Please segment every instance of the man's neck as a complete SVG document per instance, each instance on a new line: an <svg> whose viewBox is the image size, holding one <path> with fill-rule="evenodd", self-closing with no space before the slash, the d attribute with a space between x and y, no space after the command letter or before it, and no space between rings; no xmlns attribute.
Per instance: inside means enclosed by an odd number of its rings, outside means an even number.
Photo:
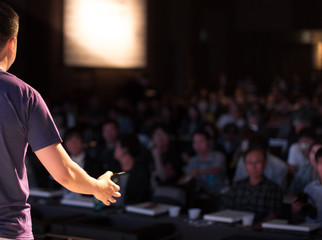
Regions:
<svg viewBox="0 0 322 240"><path fill-rule="evenodd" d="M9 64L9 59L7 55L6 54L6 48L3 48L0 52L0 69L6 72L9 68L10 67Z"/></svg>
<svg viewBox="0 0 322 240"><path fill-rule="evenodd" d="M0 69L6 72L7 70L6 64L1 61L0 64Z"/></svg>
<svg viewBox="0 0 322 240"><path fill-rule="evenodd" d="M208 157L211 151L210 150L206 152L205 152L201 154L200 153L201 160L205 162L206 161L208 160Z"/></svg>
<svg viewBox="0 0 322 240"><path fill-rule="evenodd" d="M258 178L249 178L249 183L251 186L255 186L259 184L261 182L262 178L262 177Z"/></svg>

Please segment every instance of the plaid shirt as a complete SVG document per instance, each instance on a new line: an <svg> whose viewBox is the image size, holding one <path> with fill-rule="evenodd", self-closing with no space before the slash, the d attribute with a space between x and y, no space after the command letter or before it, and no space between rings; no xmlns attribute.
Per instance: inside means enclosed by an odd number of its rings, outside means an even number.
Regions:
<svg viewBox="0 0 322 240"><path fill-rule="evenodd" d="M231 209L236 210L249 211L255 213L255 221L259 221L265 218L274 213L279 214L281 210L283 198L283 192L281 188L276 184L265 177L264 176L260 183L255 186L251 186L249 183L249 179L247 178L237 182L231 189L224 199L224 209Z"/></svg>

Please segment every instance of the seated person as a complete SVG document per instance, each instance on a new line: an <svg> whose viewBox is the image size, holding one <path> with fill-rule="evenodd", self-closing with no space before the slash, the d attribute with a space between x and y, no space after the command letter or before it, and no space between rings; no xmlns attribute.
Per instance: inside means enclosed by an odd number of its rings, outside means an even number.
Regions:
<svg viewBox="0 0 322 240"><path fill-rule="evenodd" d="M288 152L288 157L287 161L289 170L290 179L292 180L295 175L297 170L302 167L309 164L308 154L309 152L310 146L313 142L315 138L315 133L313 128L303 128L299 133L299 140L291 145Z"/></svg>
<svg viewBox="0 0 322 240"><path fill-rule="evenodd" d="M310 148L309 152L309 156L310 164L304 166L298 169L290 185L289 191L293 194L297 195L303 192L305 186L314 180L318 179L319 178L318 174L316 170L316 163L315 156L318 150L322 148L322 141L318 140L313 143Z"/></svg>
<svg viewBox="0 0 322 240"><path fill-rule="evenodd" d="M96 146L94 155L102 164L105 171L109 171L116 172L120 171L120 165L118 161L114 158L114 153L117 140L119 133L119 129L118 125L116 121L108 120L102 126L101 132L102 138L103 141Z"/></svg>
<svg viewBox="0 0 322 240"><path fill-rule="evenodd" d="M266 127L264 123L262 114L259 110L251 109L247 111L246 126L245 124L244 128L249 129L265 137L267 137L269 136L267 127Z"/></svg>
<svg viewBox="0 0 322 240"><path fill-rule="evenodd" d="M152 157L152 161L151 166L154 177L155 182L160 185L169 184L171 185L177 182L181 174L182 164L181 158L180 154L178 150L174 149L173 145L170 144L170 136L166 129L161 125L157 125L154 129L151 139L151 143L150 152Z"/></svg>
<svg viewBox="0 0 322 240"><path fill-rule="evenodd" d="M121 206L127 204L131 204L143 202L149 200L151 196L150 193L150 175L148 167L144 163L143 161L140 161L141 145L139 141L135 135L130 134L120 136L117 142L114 154L115 158L119 161L121 167L121 171L127 172L125 174L119 175L118 179L116 180L121 189L120 192L122 196L118 200L116 204Z"/></svg>
<svg viewBox="0 0 322 240"><path fill-rule="evenodd" d="M97 161L96 159L90 158L88 153L85 150L82 139L82 135L81 131L75 128L67 130L66 135L65 133L64 145L68 154L70 155L71 159L75 162L87 172L91 177L96 178L97 178L103 174L104 174L104 170L103 170L101 162Z"/></svg>
<svg viewBox="0 0 322 240"><path fill-rule="evenodd" d="M293 217L300 216L304 216L306 221L313 221L319 223L322 227L322 188L321 184L322 178L322 149L319 149L316 154L315 156L316 162L316 167L319 177L319 179L313 181L306 186L303 193L307 194L308 198L307 202L303 201L299 201L299 198L295 199L292 204ZM308 204L312 205L316 210L317 216L315 216L305 209L307 209Z"/></svg>
<svg viewBox="0 0 322 240"><path fill-rule="evenodd" d="M88 153L85 149L83 143L82 133L79 129L75 128L67 129L64 140L64 145L68 154L69 154L70 158L88 173L91 177L96 178L97 178L103 174L104 174L104 171L101 162L95 159L90 157ZM70 198L75 197L80 195L81 194L75 193L74 193L66 189L65 188L64 194L64 198Z"/></svg>
<svg viewBox="0 0 322 240"><path fill-rule="evenodd" d="M258 146L260 145L262 149L265 149L266 153L266 162L264 172L264 176L268 179L274 182L280 186L283 190L286 189L287 183L287 175L288 171L287 164L282 160L270 153L268 149L269 148L267 139L262 136L256 134L252 135L242 142L250 148L254 145ZM248 175L245 165L245 162L242 155L238 160L233 180L233 182L237 182L247 177Z"/></svg>
<svg viewBox="0 0 322 240"><path fill-rule="evenodd" d="M279 186L264 176L264 171L267 155L266 149L259 147L253 147L245 151L244 158L245 166L249 177L246 178L235 183L228 193L224 196L223 209L229 209L254 212L255 216L254 223L275 218L276 216L280 214L283 200L283 191Z"/></svg>
<svg viewBox="0 0 322 240"><path fill-rule="evenodd" d="M184 184L190 181L190 180L194 180L196 186L196 190L203 190L207 192L219 192L224 186L226 175L226 167L225 156L220 152L212 151L212 147L211 140L209 134L205 131L200 130L194 133L193 138L193 148L196 153L189 161L185 170L185 175L179 180L179 184ZM213 177L215 183L212 189L207 189L208 185L208 179Z"/></svg>
<svg viewBox="0 0 322 240"><path fill-rule="evenodd" d="M240 137L239 129L234 123L230 123L230 124L225 125L223 129L220 131L215 145L216 149L220 150L225 154L226 158L227 168L227 172L229 179L230 183L231 182L235 171L235 165L233 161L234 157L235 154L240 145L241 140Z"/></svg>

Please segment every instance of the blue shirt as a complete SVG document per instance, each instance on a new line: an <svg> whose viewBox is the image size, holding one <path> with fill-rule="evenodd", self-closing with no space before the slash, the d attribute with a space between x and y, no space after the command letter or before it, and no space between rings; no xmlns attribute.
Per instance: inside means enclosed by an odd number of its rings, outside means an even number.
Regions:
<svg viewBox="0 0 322 240"><path fill-rule="evenodd" d="M312 203L317 209L317 217L316 221L322 226L322 186L319 180L315 180L310 183L305 187L304 192L308 194Z"/></svg>
<svg viewBox="0 0 322 240"><path fill-rule="evenodd" d="M216 184L217 191L219 191L224 185L224 183L226 175L226 168L225 157L222 153L218 152L211 152L206 160L202 160L200 156L201 155L196 155L190 159L185 172L188 174L195 170L205 170L212 169L216 167L220 167L220 172L218 175L214 176ZM208 176L206 175L198 175L196 178L197 187L200 188L207 188L207 184Z"/></svg>

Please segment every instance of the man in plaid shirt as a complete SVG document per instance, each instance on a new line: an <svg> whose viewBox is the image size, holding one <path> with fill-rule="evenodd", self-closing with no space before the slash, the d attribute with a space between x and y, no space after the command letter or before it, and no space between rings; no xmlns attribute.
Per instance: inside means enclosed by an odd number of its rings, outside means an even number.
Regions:
<svg viewBox="0 0 322 240"><path fill-rule="evenodd" d="M248 211L255 213L255 223L259 221L271 219L280 213L283 199L283 191L277 184L266 178L263 174L266 162L266 150L258 146L254 146L247 150L244 157L245 165L249 177L239 181L234 185L224 199L224 209L228 209Z"/></svg>

